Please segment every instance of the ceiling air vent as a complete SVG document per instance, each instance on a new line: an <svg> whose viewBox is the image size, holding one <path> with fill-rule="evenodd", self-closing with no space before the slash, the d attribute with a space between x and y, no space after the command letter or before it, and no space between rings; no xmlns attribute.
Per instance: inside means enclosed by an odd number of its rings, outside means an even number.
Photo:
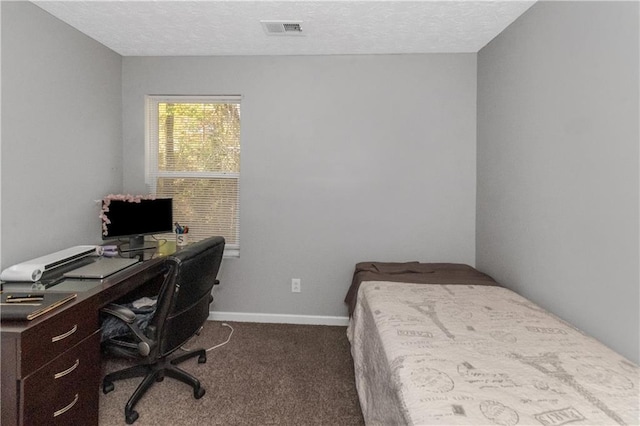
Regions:
<svg viewBox="0 0 640 426"><path fill-rule="evenodd" d="M302 21L276 21L260 20L261 23L266 34L269 35L291 35L298 36L302 35Z"/></svg>

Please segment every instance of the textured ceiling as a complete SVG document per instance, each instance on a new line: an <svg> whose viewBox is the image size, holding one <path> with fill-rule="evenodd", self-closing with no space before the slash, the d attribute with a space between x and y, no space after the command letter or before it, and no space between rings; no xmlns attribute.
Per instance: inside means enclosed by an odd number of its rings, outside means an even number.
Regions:
<svg viewBox="0 0 640 426"><path fill-rule="evenodd" d="M36 5L120 54L124 56L283 55L364 54L392 54L458 52L477 52L531 6L535 1L506 0L463 1L459 0L433 1L247 1L241 0L207 1L33 1ZM289 20L302 21L303 36L268 36L260 25L260 20Z"/></svg>

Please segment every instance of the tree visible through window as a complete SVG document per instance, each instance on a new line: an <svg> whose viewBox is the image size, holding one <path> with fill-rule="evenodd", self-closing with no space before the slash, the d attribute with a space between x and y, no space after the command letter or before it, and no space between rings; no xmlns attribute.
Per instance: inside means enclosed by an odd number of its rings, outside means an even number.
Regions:
<svg viewBox="0 0 640 426"><path fill-rule="evenodd" d="M225 236L227 252L239 252L239 187L240 165L240 97L215 97L154 96L148 98L148 115L149 123L147 159L147 180L151 193L158 197L171 197L174 201L174 221L189 226L189 241L194 242L213 235Z"/></svg>

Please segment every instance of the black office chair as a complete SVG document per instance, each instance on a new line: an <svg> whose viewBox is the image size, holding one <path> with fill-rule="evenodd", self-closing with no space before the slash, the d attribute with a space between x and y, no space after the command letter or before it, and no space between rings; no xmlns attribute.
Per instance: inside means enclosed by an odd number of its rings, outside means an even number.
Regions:
<svg viewBox="0 0 640 426"><path fill-rule="evenodd" d="M133 408L155 381L162 381L166 375L193 386L194 398L199 399L206 393L197 379L175 365L198 355L198 363L207 362L205 349L192 350L169 360L170 355L184 344L200 330L209 314L209 306L213 299L211 294L213 285L218 284L217 275L221 264L225 242L223 237L212 237L192 244L167 257L166 262L167 270L158 295L154 313L150 314L146 322L125 306L114 304L107 305L102 311L105 316L114 316L126 324L126 334L109 338L103 342L103 349L115 355L131 358L142 359L140 364L106 375L103 380L103 392L106 394L114 389L113 381L129 378L145 376L143 380L129 399L125 407L125 417L127 424L131 424L137 420L138 414Z"/></svg>

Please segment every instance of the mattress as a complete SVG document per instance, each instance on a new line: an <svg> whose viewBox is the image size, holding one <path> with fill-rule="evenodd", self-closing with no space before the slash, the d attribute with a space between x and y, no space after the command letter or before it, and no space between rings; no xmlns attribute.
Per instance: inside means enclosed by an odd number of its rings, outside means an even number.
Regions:
<svg viewBox="0 0 640 426"><path fill-rule="evenodd" d="M368 425L492 424L499 425L581 425L640 424L639 403L639 367L589 336L512 291L498 286L401 283L385 281L361 282L347 333L351 343L357 388L364 417Z"/></svg>

